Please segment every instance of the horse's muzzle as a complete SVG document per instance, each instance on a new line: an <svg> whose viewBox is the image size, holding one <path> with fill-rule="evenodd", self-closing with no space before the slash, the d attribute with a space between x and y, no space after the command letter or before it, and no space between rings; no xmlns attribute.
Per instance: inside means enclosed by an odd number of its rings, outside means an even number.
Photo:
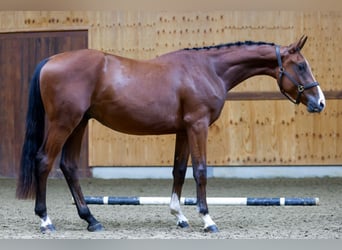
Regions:
<svg viewBox="0 0 342 250"><path fill-rule="evenodd" d="M325 102L321 100L319 102L315 102L309 101L307 107L308 112L313 113L320 113L325 107Z"/></svg>

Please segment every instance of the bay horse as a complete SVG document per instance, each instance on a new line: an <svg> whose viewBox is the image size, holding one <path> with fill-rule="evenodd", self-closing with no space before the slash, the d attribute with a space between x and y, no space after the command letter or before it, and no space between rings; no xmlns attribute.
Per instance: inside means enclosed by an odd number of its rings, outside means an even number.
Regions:
<svg viewBox="0 0 342 250"><path fill-rule="evenodd" d="M151 135L176 134L173 173L173 183L170 206L171 213L176 217L178 227L185 228L189 226L188 220L181 211L180 199L189 157L191 157L197 195L197 209L204 223L204 231L217 232L218 228L210 216L206 200L207 169L206 154L208 127L218 119L226 99L227 92L246 79L256 75L267 75L276 79L280 90L289 100L296 104L303 103L309 112L321 112L325 106L325 98L319 85L313 75L308 62L300 52L307 40L307 36L303 36L297 41L287 46L280 46L273 43L246 41L199 48L183 49L163 55L151 60L139 61L88 49L58 54L44 60L37 65L30 84L25 140L23 145L21 163L16 193L18 199L36 198L34 212L42 219L40 228L43 233L54 231L55 227L47 214L46 199L47 178L57 155L61 152L60 166L74 199L79 216L88 223L88 231L98 231L104 228L92 215L84 199L77 175L77 164L80 152L81 142L88 120L92 118L112 129L120 132L138 135ZM46 116L47 120L47 133L44 132Z"/></svg>

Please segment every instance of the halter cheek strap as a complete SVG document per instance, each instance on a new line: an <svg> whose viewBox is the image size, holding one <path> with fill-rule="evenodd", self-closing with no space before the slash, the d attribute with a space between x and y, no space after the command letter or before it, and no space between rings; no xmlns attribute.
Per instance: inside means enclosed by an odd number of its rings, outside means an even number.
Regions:
<svg viewBox="0 0 342 250"><path fill-rule="evenodd" d="M292 102L296 104L300 103L301 96L304 91L311 88L318 86L319 84L318 82L314 82L307 84L304 85L296 81L285 69L282 64L282 62L280 52L280 48L278 45L275 47L276 51L276 55L278 63L279 69L279 74L278 83L281 93L286 97ZM295 100L286 93L282 85L282 79L284 75L297 87L297 96Z"/></svg>

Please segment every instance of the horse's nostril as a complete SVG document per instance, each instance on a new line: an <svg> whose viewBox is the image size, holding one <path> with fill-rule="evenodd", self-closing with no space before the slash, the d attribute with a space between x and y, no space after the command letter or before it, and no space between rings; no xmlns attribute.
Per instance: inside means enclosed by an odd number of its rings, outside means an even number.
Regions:
<svg viewBox="0 0 342 250"><path fill-rule="evenodd" d="M320 102L320 107L323 109L325 106L324 102Z"/></svg>

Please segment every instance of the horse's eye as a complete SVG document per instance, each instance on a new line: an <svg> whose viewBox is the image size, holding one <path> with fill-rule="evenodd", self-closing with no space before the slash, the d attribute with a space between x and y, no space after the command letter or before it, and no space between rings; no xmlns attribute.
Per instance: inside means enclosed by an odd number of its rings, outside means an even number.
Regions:
<svg viewBox="0 0 342 250"><path fill-rule="evenodd" d="M299 72L305 72L306 71L306 67L305 63L300 63L299 65L298 63L298 68Z"/></svg>

